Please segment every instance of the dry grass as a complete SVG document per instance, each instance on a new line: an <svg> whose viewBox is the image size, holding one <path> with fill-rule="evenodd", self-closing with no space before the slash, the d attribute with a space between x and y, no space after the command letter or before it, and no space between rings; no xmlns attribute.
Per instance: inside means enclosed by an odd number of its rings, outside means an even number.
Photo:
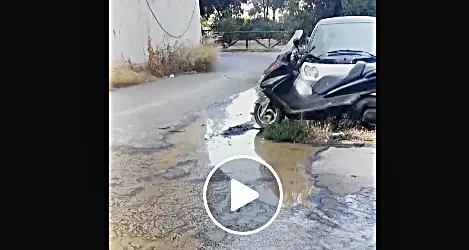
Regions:
<svg viewBox="0 0 469 250"><path fill-rule="evenodd" d="M144 82L152 77L149 71L143 66L134 64L128 60L127 62L118 64L112 68L109 80L109 88L117 88L130 86L140 84Z"/></svg>
<svg viewBox="0 0 469 250"><path fill-rule="evenodd" d="M376 130L374 129L372 130L366 129L352 122L346 120L342 120L337 123L331 123L330 121L322 122L315 122L310 125L311 134L310 139L314 140L327 141L334 141L347 140L364 142L369 143L376 143Z"/></svg>
<svg viewBox="0 0 469 250"><path fill-rule="evenodd" d="M376 143L376 130L368 130L361 128L352 128L347 131L349 139L350 140L354 140L361 141L374 144Z"/></svg>
<svg viewBox="0 0 469 250"><path fill-rule="evenodd" d="M140 84L153 77L161 77L188 72L207 72L211 70L216 63L220 49L214 46L200 45L186 46L175 44L173 47L167 44L163 46L152 46L149 37L147 50L148 52L148 61L146 65L138 65L133 63L129 60L113 67L109 79L109 88L117 88L130 86Z"/></svg>
<svg viewBox="0 0 469 250"><path fill-rule="evenodd" d="M375 144L376 142L376 130L369 130L362 127L345 122L333 123L329 121L321 122L308 122L300 120L298 121L290 120L286 120L280 123L271 125L266 127L263 132L264 138L277 142L287 142L285 141L294 142L331 142L345 140L357 141Z"/></svg>
<svg viewBox="0 0 469 250"><path fill-rule="evenodd" d="M310 123L310 135L309 139L312 140L328 140L330 139L330 135L333 133L333 128L330 123L322 122L313 122L315 123Z"/></svg>
<svg viewBox="0 0 469 250"><path fill-rule="evenodd" d="M205 45L185 46L176 44L172 46L168 44L161 46L152 46L150 36L148 39L148 52L149 56L148 61L148 70L154 75L158 77L168 76L168 75L194 71L199 72L207 72L211 70L216 63L220 49L214 46Z"/></svg>

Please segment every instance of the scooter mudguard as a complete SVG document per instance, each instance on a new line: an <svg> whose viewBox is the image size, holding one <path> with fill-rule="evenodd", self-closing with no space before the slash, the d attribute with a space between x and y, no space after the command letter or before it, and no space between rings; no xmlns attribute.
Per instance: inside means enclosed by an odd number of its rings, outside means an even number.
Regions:
<svg viewBox="0 0 469 250"><path fill-rule="evenodd" d="M270 104L270 100L271 99L267 98L263 93L259 95L259 97L254 104L253 110L255 110L256 105L258 105L258 104L265 109L267 109L269 102ZM264 109L261 113L263 114L265 112ZM254 115L254 112L251 112L251 115Z"/></svg>

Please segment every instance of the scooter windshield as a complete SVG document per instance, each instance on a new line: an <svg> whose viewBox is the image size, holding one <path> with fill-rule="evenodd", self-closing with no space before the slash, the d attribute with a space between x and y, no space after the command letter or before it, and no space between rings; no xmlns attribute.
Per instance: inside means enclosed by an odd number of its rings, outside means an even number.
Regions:
<svg viewBox="0 0 469 250"><path fill-rule="evenodd" d="M303 34L303 30L296 30L294 34L289 41L283 48L279 54L280 55L282 55L286 53L287 52L292 51L290 50L294 47L293 42L293 41L295 38L299 39L301 38Z"/></svg>

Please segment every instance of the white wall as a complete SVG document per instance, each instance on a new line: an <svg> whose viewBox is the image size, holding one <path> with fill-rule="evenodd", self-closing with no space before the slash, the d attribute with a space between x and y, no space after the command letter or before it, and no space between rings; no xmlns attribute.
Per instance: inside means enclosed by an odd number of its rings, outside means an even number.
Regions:
<svg viewBox="0 0 469 250"><path fill-rule="evenodd" d="M199 0L110 0L110 45L111 49L110 53L112 63L129 59L133 62L138 63L144 63L147 59L147 50L148 34L152 39L152 44L155 45L166 43L174 44L177 40L178 43L195 44L200 43L201 35ZM151 9L158 20L167 33L159 26L152 13Z"/></svg>

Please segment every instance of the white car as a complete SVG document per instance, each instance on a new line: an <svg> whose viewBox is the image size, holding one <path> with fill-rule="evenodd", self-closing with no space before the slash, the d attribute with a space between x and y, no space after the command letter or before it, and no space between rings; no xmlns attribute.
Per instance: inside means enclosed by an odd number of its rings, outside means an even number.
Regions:
<svg viewBox="0 0 469 250"><path fill-rule="evenodd" d="M307 38L306 51L321 59L314 62L304 62L300 70L300 76L306 81L297 81L295 85L300 93L307 95L310 94L311 88L310 84L315 82L324 76L345 76L355 65L356 61L364 61L376 67L376 18L365 16L346 16L342 17L327 18L319 21L312 32L310 37ZM298 82L308 82L308 86L297 86Z"/></svg>

